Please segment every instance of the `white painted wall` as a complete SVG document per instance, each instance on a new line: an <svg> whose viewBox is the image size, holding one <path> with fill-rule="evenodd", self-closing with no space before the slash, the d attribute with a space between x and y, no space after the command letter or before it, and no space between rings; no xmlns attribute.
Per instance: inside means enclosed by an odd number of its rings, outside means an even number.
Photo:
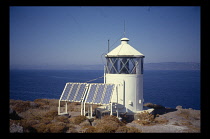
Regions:
<svg viewBox="0 0 210 139"><path fill-rule="evenodd" d="M118 107L120 108L119 111L120 112L136 113L138 111L143 110L143 75L141 74L106 74L106 79L105 77L106 83L113 83L118 85L117 88L119 89L115 89L113 94L111 102L115 102L119 104Z"/></svg>

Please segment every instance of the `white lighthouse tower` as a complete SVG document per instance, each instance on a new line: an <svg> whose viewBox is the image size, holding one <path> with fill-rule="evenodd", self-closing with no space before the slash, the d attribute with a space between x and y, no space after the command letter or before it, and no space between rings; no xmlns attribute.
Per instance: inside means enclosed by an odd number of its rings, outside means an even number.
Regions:
<svg viewBox="0 0 210 139"><path fill-rule="evenodd" d="M105 74L104 79L104 83L112 83L117 85L116 88L113 93L111 101L112 103L112 111L116 111L120 113L134 114L139 112L143 110L143 100L144 102L143 95L143 59L145 56L141 53L135 49L128 43L129 39L127 38L122 38L121 40L121 44L117 47L105 55L106 59Z"/></svg>

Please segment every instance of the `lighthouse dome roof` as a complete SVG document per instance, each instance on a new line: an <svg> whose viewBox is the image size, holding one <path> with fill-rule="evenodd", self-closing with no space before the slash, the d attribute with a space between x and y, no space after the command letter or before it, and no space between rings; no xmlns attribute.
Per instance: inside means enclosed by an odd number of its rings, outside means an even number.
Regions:
<svg viewBox="0 0 210 139"><path fill-rule="evenodd" d="M128 43L129 39L127 38L122 38L121 40L121 44L117 47L111 51L106 55L104 56L107 57L143 57L145 56L130 45Z"/></svg>

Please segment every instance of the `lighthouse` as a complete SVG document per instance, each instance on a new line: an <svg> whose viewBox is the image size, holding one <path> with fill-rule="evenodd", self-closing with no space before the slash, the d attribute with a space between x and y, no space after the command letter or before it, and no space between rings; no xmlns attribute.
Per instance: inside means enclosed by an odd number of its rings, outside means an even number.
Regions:
<svg viewBox="0 0 210 139"><path fill-rule="evenodd" d="M104 74L104 83L109 84L109 83L114 84L116 85L116 89L114 91L111 99L112 105L111 107L112 111L116 111L120 113L125 113L133 115L134 114L139 112L143 110L143 101L144 103L143 94L143 60L145 56L130 45L129 44L129 39L127 38L122 38L121 40L121 44L111 51L105 55L106 61L105 69Z"/></svg>
<svg viewBox="0 0 210 139"><path fill-rule="evenodd" d="M123 117L128 117L127 121L128 120L135 119L136 114L144 111L143 106L144 99L143 98L143 60L145 56L130 45L129 44L129 38L121 38L121 44L111 51L105 55L106 61L104 73L104 83L87 83L90 82L81 83L67 82L59 100L58 109L58 115L63 115L68 114L67 106L68 102L81 102L81 115L88 116L88 118L92 118L94 115L99 118L105 115L116 115L119 119ZM62 100L66 104L63 112L60 103ZM101 105L95 109L93 114L92 106L93 104ZM88 108L85 106L89 106Z"/></svg>

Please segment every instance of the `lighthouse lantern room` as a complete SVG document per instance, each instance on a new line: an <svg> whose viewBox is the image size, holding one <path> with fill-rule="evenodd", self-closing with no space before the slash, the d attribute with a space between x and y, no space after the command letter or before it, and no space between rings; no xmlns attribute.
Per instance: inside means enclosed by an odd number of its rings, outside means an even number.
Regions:
<svg viewBox="0 0 210 139"><path fill-rule="evenodd" d="M105 70L104 83L110 83L115 84L117 89L114 90L111 100L112 104L112 111L116 111L120 113L134 114L139 112L138 111L143 111L143 100L144 102L143 95L143 59L145 56L134 48L128 43L129 39L127 38L122 38L121 40L121 44L117 47L105 55L106 61Z"/></svg>

